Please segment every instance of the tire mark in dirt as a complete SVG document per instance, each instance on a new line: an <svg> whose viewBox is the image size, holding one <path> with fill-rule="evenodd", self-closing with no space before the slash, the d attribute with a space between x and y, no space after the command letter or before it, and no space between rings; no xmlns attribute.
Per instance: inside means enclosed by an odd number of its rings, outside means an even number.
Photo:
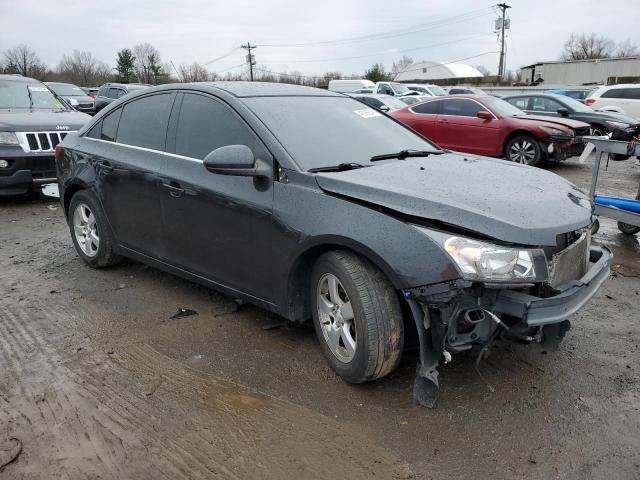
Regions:
<svg viewBox="0 0 640 480"><path fill-rule="evenodd" d="M50 475L79 477L196 479L201 478L316 478L341 477L348 471L350 478L394 478L398 461L348 426L295 405L250 392L234 384L219 380L203 372L184 366L143 343L119 342L115 357L102 353L104 338L92 331L93 326L82 310L68 311L69 307L55 299L45 305L38 299L27 309L0 302L0 312L11 311L0 319L0 352L6 359L8 351L13 354L11 381L14 387L8 397L9 411L16 411L9 419L12 428L28 431L25 446L33 452L31 469L51 464ZM79 355L60 350L70 333L97 337ZM145 386L160 378L162 382L151 395L145 394ZM33 402L42 391L46 402ZM46 419L39 403L47 403Z"/></svg>

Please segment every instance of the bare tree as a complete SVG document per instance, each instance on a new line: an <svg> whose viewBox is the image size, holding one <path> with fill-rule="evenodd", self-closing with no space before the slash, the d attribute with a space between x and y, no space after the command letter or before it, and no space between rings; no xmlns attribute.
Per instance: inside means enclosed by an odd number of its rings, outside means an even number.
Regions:
<svg viewBox="0 0 640 480"><path fill-rule="evenodd" d="M483 65L479 65L475 67L476 69L477 70L485 76L487 76L491 75L491 74L490 70Z"/></svg>
<svg viewBox="0 0 640 480"><path fill-rule="evenodd" d="M82 51L74 50L71 56L64 55L59 63L58 71L72 82L84 86L90 86L97 83L97 77L104 77L110 75L109 67L99 61L88 51ZM100 74L98 76L98 70L100 70Z"/></svg>
<svg viewBox="0 0 640 480"><path fill-rule="evenodd" d="M393 77L400 73L404 71L410 66L414 63L413 59L405 55L403 55L401 59L396 62L392 63L391 73Z"/></svg>
<svg viewBox="0 0 640 480"><path fill-rule="evenodd" d="M7 50L3 53L4 63L4 69L5 73L17 73L24 76L37 78L41 79L46 74L46 67L33 50L26 45L22 44Z"/></svg>
<svg viewBox="0 0 640 480"><path fill-rule="evenodd" d="M210 80L210 75L206 68L195 61L192 65L179 65L178 70L182 82L201 82Z"/></svg>
<svg viewBox="0 0 640 480"><path fill-rule="evenodd" d="M135 57L134 68L138 82L153 84L159 83L166 75L162 66L161 65L161 59L159 51L154 47L148 43L145 43L134 46L133 51Z"/></svg>
<svg viewBox="0 0 640 480"><path fill-rule="evenodd" d="M638 45L633 44L628 37L626 40L617 44L615 52L615 57L627 57L636 56L640 55L640 51L637 46Z"/></svg>
<svg viewBox="0 0 640 480"><path fill-rule="evenodd" d="M564 60L582 60L606 58L610 57L614 50L615 43L610 39L602 36L598 36L594 33L588 34L581 34L571 33L569 39L565 42L563 54L561 58Z"/></svg>

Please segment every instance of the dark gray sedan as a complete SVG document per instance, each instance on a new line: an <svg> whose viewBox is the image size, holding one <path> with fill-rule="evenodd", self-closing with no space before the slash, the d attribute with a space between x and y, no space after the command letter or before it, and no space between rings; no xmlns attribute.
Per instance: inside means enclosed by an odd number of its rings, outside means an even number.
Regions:
<svg viewBox="0 0 640 480"><path fill-rule="evenodd" d="M418 348L421 354L413 397L422 405L434 405L438 391L437 364L451 360L451 354L469 350L481 359L498 338L523 342L559 342L569 327L569 318L590 300L609 275L610 251L590 244L591 208L589 198L565 180L546 171L496 160L443 151L390 117L345 95L294 85L244 82L222 82L205 84L175 84L143 90L114 101L77 134L66 138L56 152L61 199L77 254L91 267L107 267L127 256L258 305L292 321L312 319L322 349L331 367L346 381L359 384L386 376L398 366L404 348Z"/></svg>

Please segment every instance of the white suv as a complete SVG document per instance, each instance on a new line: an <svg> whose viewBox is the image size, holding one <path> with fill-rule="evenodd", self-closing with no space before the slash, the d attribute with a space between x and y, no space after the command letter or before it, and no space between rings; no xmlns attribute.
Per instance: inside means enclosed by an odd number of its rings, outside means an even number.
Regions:
<svg viewBox="0 0 640 480"><path fill-rule="evenodd" d="M623 114L633 117L640 117L640 84L621 84L617 85L602 86L592 92L589 97L584 100L585 104L596 110L617 112Z"/></svg>

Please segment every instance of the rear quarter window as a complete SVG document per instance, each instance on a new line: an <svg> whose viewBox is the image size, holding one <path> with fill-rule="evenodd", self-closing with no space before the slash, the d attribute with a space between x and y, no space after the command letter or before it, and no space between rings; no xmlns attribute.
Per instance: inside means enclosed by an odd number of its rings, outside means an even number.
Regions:
<svg viewBox="0 0 640 480"><path fill-rule="evenodd" d="M99 138L103 140L111 141L115 141L118 126L122 111L122 108L119 108L103 118L101 124L101 132Z"/></svg>
<svg viewBox="0 0 640 480"><path fill-rule="evenodd" d="M411 110L416 113L425 114L437 114L441 103L441 101L431 101L423 103L413 106Z"/></svg>
<svg viewBox="0 0 640 480"><path fill-rule="evenodd" d="M626 95L626 90L628 89L622 88L613 88L604 92L601 96L601 98L628 98L624 95Z"/></svg>

